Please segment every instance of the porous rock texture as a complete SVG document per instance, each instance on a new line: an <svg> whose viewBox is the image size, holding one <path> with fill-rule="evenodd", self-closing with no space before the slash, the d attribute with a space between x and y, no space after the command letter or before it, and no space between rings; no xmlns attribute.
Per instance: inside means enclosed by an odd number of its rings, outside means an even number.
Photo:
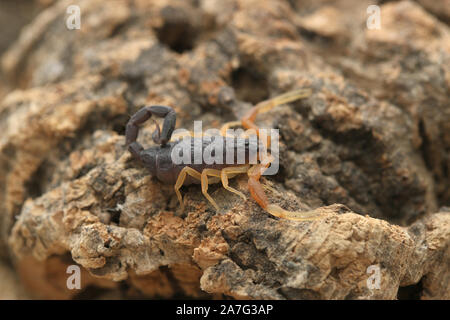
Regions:
<svg viewBox="0 0 450 320"><path fill-rule="evenodd" d="M450 43L448 1L381 1L381 30L368 30L366 9L374 1L178 0L48 1L1 57L0 158L0 298L183 298L316 299L450 299L450 154ZM249 196L245 174L232 180L231 185L247 195L247 202L215 184L208 189L222 209L216 213L196 185L182 188L186 209L181 213L172 186L160 183L132 158L124 146L124 127L131 114L144 104L165 104L173 107L178 113L177 127L192 129L194 120L202 120L204 129L240 118L254 103L300 87L310 87L313 92L309 98L279 107L257 118L260 126L280 129L280 173L262 179L271 189L267 191L270 201L290 210L313 210L322 218L309 222L284 221L266 214ZM73 3L81 7L81 30L66 29L67 7ZM66 268L74 264L81 266L82 289L68 290ZM152 124L142 127L139 141L151 146ZM379 270L379 289L368 284L373 268Z"/></svg>

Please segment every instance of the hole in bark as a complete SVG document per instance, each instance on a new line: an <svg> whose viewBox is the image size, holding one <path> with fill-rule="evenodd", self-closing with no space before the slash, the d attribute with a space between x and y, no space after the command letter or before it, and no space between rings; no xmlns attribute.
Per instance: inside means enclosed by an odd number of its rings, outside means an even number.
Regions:
<svg viewBox="0 0 450 320"><path fill-rule="evenodd" d="M329 45L331 44L333 39L316 33L316 32L302 28L298 27L298 32L302 37L311 42L314 42L320 45Z"/></svg>
<svg viewBox="0 0 450 320"><path fill-rule="evenodd" d="M124 135L125 133L125 131L126 125L130 117L126 114L122 115L120 115L112 119L112 129L120 135Z"/></svg>
<svg viewBox="0 0 450 320"><path fill-rule="evenodd" d="M400 300L419 300L422 294L423 288L423 278L416 284L408 286L400 287L399 287L397 295L397 299Z"/></svg>
<svg viewBox="0 0 450 320"><path fill-rule="evenodd" d="M43 161L36 171L31 175L29 179L25 185L26 191L27 189L28 196L34 199L42 195L44 190L44 186L46 174L45 170L46 166L46 161Z"/></svg>
<svg viewBox="0 0 450 320"><path fill-rule="evenodd" d="M164 20L163 26L155 29L158 40L174 51L180 53L193 49L195 41L198 35L198 32L190 22L187 14L184 10L170 6L166 6L161 10L161 14Z"/></svg>
<svg viewBox="0 0 450 320"><path fill-rule="evenodd" d="M269 98L269 88L268 81L265 75L255 72L247 67L241 67L232 72L232 85L235 91L237 98L240 100L246 101L255 104Z"/></svg>
<svg viewBox="0 0 450 320"><path fill-rule="evenodd" d="M116 210L110 211L109 210L110 216L110 222L114 223L118 225L120 225L120 220L121 210L117 209Z"/></svg>
<svg viewBox="0 0 450 320"><path fill-rule="evenodd" d="M109 37L112 38L113 38L118 35L124 32L128 24L128 21L126 21L117 25L112 29L110 34Z"/></svg>

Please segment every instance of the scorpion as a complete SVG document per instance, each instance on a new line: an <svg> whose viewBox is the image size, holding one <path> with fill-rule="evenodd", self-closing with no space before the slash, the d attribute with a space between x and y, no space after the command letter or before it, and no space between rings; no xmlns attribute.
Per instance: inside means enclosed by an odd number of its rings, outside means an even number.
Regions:
<svg viewBox="0 0 450 320"><path fill-rule="evenodd" d="M131 117L126 126L125 136L128 149L132 156L140 162L161 182L167 184L174 184L174 189L183 212L184 210L184 203L179 189L184 185L195 184L201 184L202 193L218 212L219 207L213 198L208 194L208 184L222 182L222 186L227 190L241 197L245 201L246 197L243 193L229 186L229 179L237 175L247 173L248 177L248 188L251 196L263 210L274 216L290 220L302 221L313 220L317 218L312 212L289 211L269 202L263 187L260 181L261 176L274 159L269 153L264 162L257 158L256 164L250 165L250 145L247 138L245 138L245 164L238 164L235 157L233 164L220 164L216 163L208 164L203 161L199 164L177 164L172 161L172 151L181 140L170 141L176 125L176 113L174 109L168 106L159 105L143 106ZM214 137L223 139L224 145L224 154L228 151L236 153L236 144L230 142L225 133L229 127L241 126L246 129L253 129L259 139L259 129L255 123L256 116L261 113L267 112L277 106L308 97L311 93L311 89L298 89L258 103L249 110L240 121L236 121L225 123L220 130L220 136ZM146 149L137 141L139 126L151 118L153 116L163 118L162 131L156 121L152 119L156 126L155 130L152 135L152 139L157 145ZM194 147L195 139L200 139L202 151L211 143L211 138L199 137L194 136L190 139L192 155ZM266 139L262 139L265 147L270 147Z"/></svg>

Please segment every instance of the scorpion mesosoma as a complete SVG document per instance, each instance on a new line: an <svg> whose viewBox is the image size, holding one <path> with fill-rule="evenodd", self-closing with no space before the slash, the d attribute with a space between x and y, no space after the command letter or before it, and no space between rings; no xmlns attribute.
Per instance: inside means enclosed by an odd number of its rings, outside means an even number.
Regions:
<svg viewBox="0 0 450 320"><path fill-rule="evenodd" d="M176 112L169 106L152 105L143 107L132 116L126 126L126 145L132 156L143 164L150 172L154 176L163 183L174 184L175 191L182 210L184 210L184 203L179 189L184 185L195 183L200 183L203 194L215 208L218 212L219 208L214 200L208 193L208 184L221 182L225 189L238 195L246 201L246 196L241 192L229 186L228 179L240 174L247 173L248 177L248 188L252 197L265 211L279 218L301 221L312 220L316 218L311 212L288 211L274 204L270 204L264 190L263 186L259 181L262 174L270 165L273 160L270 154L265 162L258 159L258 163L251 166L248 162L248 144L246 139L246 164L208 164L204 163L198 164L174 164L171 157L172 149L182 140L171 141L172 134L175 128L176 120ZM246 129L253 129L259 138L259 129L254 122L257 115L261 113L266 112L279 105L291 102L309 96L312 92L308 89L301 89L288 92L257 104L248 111L240 121L235 121L224 124L220 131L222 138L226 140L225 132L229 127L241 126ZM153 141L159 145L145 149L137 141L139 126L153 116L164 118L163 122L162 131L155 120L156 128L152 136ZM202 139L201 144L203 150L212 140L201 137L191 137L192 147L194 139ZM228 144L224 141L224 153L229 148L236 148L235 144ZM267 139L264 143L268 147Z"/></svg>

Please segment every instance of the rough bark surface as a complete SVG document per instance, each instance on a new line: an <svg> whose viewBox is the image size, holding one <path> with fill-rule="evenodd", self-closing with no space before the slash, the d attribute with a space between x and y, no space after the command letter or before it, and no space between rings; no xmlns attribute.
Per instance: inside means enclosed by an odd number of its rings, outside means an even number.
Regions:
<svg viewBox="0 0 450 320"><path fill-rule="evenodd" d="M46 5L1 56L2 75L0 117L0 298L105 298L164 297L280 299L392 299L401 298L450 299L450 40L448 2L422 1L391 1L381 5L381 30L366 29L368 1L185 0L46 1ZM198 185L182 188L187 210L180 212L172 186L160 183L132 158L124 147L124 127L131 114L144 104L166 104L178 111L178 127L192 129L194 120L202 120L204 128L240 118L253 104L289 90L306 86L314 89L310 98L280 107L258 118L258 125L281 129L280 174L262 180L274 189L268 193L270 200L287 209L315 210L323 218L312 222L296 222L277 219L264 212L249 196L245 175L232 180L232 186L247 194L247 202L218 186L210 186L210 192L222 209L217 214L204 198ZM68 30L65 25L66 7L75 3L82 8L81 30ZM66 268L74 263L82 266L82 290L68 290ZM374 265L380 267L380 289L369 289L367 267ZM150 146L152 125L143 126L139 140Z"/></svg>

